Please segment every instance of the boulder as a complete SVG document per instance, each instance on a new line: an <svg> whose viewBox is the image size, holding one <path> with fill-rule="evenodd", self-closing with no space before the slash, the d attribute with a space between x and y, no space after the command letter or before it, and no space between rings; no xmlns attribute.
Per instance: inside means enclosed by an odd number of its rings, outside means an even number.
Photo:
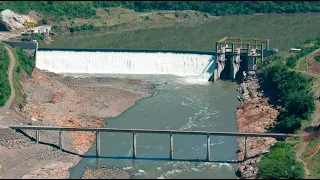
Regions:
<svg viewBox="0 0 320 180"><path fill-rule="evenodd" d="M27 19L28 21L29 17L24 15L20 15L15 13L12 11L8 9L1 11L0 16L0 27L1 25L3 29L10 31L20 30L24 28L23 22L24 23Z"/></svg>

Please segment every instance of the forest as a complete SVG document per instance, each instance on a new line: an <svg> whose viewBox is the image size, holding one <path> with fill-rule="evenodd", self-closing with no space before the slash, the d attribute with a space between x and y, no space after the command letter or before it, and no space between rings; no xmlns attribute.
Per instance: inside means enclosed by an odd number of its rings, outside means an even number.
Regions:
<svg viewBox="0 0 320 180"><path fill-rule="evenodd" d="M122 7L134 10L138 12L143 12L155 10L193 10L217 16L250 14L261 13L277 13L320 12L320 1L234 1L230 2L226 1L2 1L0 4L0 10L9 9L22 13L26 13L32 10L48 15L54 15L57 17L65 16L67 18L92 18L96 17L96 8Z"/></svg>

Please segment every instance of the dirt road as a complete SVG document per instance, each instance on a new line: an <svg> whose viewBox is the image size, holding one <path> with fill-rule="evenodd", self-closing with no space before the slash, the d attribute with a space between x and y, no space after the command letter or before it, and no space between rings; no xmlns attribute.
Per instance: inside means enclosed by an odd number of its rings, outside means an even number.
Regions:
<svg viewBox="0 0 320 180"><path fill-rule="evenodd" d="M302 139L299 146L299 148L296 153L296 160L302 163L303 163L306 174L305 177L306 178L310 175L310 171L308 168L306 163L301 159L301 155L305 152L307 145L308 147L309 141L305 143ZM320 104L319 100L315 100L316 110L314 113L313 120L312 118L311 125L314 126L315 126L319 124L320 118ZM304 73L305 73L317 79L320 79L318 74L316 74L308 72L302 71L298 71ZM300 134L305 136L308 135L310 135L306 132L302 131ZM319 88L316 92L316 94L318 94L320 93L320 89Z"/></svg>
<svg viewBox="0 0 320 180"><path fill-rule="evenodd" d="M10 125L12 125L8 117L9 113L9 110L14 100L15 96L15 91L13 85L13 72L15 68L16 62L16 60L13 53L12 48L7 45L5 45L5 47L8 53L10 60L10 64L8 72L8 77L11 90L11 94L10 97L6 103L5 106L0 108L0 128L6 128Z"/></svg>

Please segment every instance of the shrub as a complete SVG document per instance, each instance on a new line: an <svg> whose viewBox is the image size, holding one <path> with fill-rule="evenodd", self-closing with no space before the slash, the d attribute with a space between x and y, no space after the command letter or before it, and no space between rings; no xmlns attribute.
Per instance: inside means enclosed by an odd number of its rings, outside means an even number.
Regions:
<svg viewBox="0 0 320 180"><path fill-rule="evenodd" d="M47 20L45 19L43 19L41 20L42 24L46 25L47 24Z"/></svg>
<svg viewBox="0 0 320 180"><path fill-rule="evenodd" d="M28 37L23 37L22 36L21 41L30 41L30 38Z"/></svg>
<svg viewBox="0 0 320 180"><path fill-rule="evenodd" d="M174 15L175 17L179 17L180 13L179 12L175 12Z"/></svg>
<svg viewBox="0 0 320 180"><path fill-rule="evenodd" d="M291 68L292 68L296 67L297 59L295 56L291 56L287 59L286 64L287 66Z"/></svg>
<svg viewBox="0 0 320 180"><path fill-rule="evenodd" d="M257 174L258 178L265 179L303 179L305 174L304 170L303 165L302 163L296 161L295 154L292 149L293 149L293 145L288 143L282 142L278 142L273 146L271 148L271 152L267 155L258 163L256 165L259 169Z"/></svg>

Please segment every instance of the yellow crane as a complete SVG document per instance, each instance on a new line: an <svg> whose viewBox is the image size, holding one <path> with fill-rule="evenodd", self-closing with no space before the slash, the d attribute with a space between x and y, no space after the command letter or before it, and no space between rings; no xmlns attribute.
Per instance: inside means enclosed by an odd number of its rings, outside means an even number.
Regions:
<svg viewBox="0 0 320 180"><path fill-rule="evenodd" d="M29 19L25 21L23 25L24 25L25 30L31 30L33 27L34 29L34 27L37 23L33 20L31 19Z"/></svg>

